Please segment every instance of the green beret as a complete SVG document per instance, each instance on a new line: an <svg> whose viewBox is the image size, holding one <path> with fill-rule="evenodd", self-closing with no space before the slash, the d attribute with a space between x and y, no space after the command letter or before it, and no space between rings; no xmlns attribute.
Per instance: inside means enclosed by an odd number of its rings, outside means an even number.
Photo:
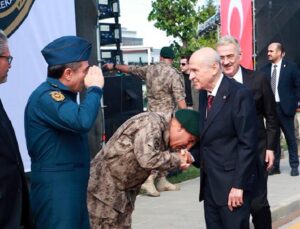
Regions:
<svg viewBox="0 0 300 229"><path fill-rule="evenodd" d="M173 59L175 58L175 55L173 49L170 47L163 47L160 52L160 56L164 58Z"/></svg>
<svg viewBox="0 0 300 229"><path fill-rule="evenodd" d="M200 133L199 128L200 130L199 121L200 116L199 112L189 109L181 109L175 112L175 117L179 122L186 130L188 132L193 135L197 137L200 137Z"/></svg>

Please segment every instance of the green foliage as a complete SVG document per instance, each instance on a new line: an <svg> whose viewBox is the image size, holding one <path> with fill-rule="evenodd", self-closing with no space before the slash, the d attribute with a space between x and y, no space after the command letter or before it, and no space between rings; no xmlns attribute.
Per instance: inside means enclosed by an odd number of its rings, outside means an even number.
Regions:
<svg viewBox="0 0 300 229"><path fill-rule="evenodd" d="M168 180L172 183L178 183L191 179L198 177L199 177L200 173L199 169L193 166L191 166L191 167L184 171L168 178Z"/></svg>
<svg viewBox="0 0 300 229"><path fill-rule="evenodd" d="M208 46L213 47L216 42L217 38L217 31L212 31L202 37L198 37L198 24L205 22L209 18L214 15L216 11L216 7L213 3L213 0L207 0L205 5L197 8L197 0L152 0L152 10L149 15L148 18L149 21L154 21L155 27L166 32L167 36L173 36L175 39L172 45L174 48L176 55L176 60L182 55L189 55L193 52L201 47Z"/></svg>

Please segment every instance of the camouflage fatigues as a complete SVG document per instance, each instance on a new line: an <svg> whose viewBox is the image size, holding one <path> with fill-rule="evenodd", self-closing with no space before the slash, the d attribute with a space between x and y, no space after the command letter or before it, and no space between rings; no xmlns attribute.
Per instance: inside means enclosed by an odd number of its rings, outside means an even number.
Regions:
<svg viewBox="0 0 300 229"><path fill-rule="evenodd" d="M185 93L184 82L182 77L179 71L168 64L161 62L153 65L149 65L141 67L137 66L129 66L129 72L140 77L143 80L145 80L147 91L148 107L148 111L159 112L172 112L175 110L177 102L185 99Z"/></svg>
<svg viewBox="0 0 300 229"><path fill-rule="evenodd" d="M129 72L139 77L143 80L145 80L147 91L148 111L157 112L173 112L176 110L178 101L185 100L186 95L185 93L184 80L179 71L168 64L163 62L158 63L153 65L142 66L144 67L129 65ZM167 175L169 171L158 172L160 171L153 170L151 174L156 178L159 177L163 177Z"/></svg>
<svg viewBox="0 0 300 229"><path fill-rule="evenodd" d="M88 206L92 228L131 228L131 214L134 208L134 203L141 186L153 169L162 170L168 170L180 166L180 159L178 155L170 152L168 148L169 142L169 125L171 118L171 114L146 112L135 116L128 120L118 129L105 146L96 156L92 161L91 166L91 171L88 189Z"/></svg>

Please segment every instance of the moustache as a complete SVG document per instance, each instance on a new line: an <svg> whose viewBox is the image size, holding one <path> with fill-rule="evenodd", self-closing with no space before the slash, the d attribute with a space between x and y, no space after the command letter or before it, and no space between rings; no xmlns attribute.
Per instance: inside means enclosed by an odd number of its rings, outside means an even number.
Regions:
<svg viewBox="0 0 300 229"><path fill-rule="evenodd" d="M227 68L232 66L232 64L227 64L222 66L225 68Z"/></svg>

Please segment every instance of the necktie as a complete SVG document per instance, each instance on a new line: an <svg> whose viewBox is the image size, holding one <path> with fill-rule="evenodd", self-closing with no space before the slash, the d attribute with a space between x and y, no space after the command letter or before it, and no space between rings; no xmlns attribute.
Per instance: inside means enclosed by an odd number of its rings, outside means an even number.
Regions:
<svg viewBox="0 0 300 229"><path fill-rule="evenodd" d="M274 65L273 71L271 75L271 86L274 96L276 92L276 83L277 71L276 67L277 69L277 65Z"/></svg>
<svg viewBox="0 0 300 229"><path fill-rule="evenodd" d="M207 112L209 112L211 108L213 103L214 97L213 95L208 95L207 98Z"/></svg>

